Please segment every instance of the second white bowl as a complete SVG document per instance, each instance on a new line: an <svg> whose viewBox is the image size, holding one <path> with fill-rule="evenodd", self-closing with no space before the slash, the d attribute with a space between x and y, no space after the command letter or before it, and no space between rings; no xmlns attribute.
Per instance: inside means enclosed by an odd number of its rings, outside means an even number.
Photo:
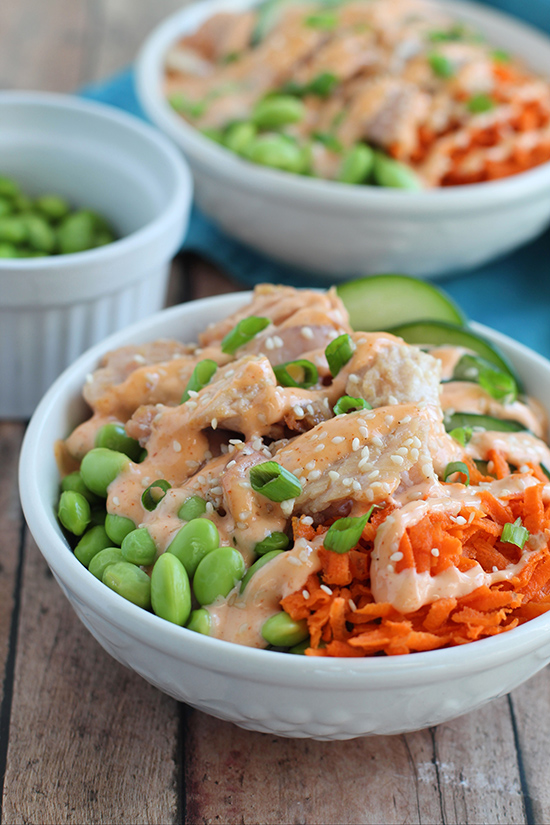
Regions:
<svg viewBox="0 0 550 825"><path fill-rule="evenodd" d="M332 281L377 272L403 271L416 276L439 276L464 268L478 266L496 256L508 252L539 234L550 221L550 163L501 181L417 193L347 185L288 174L250 164L206 138L174 112L163 97L164 58L169 47L182 36L195 30L206 19L220 10L240 10L255 4L258 0L203 0L171 16L150 35L137 60L137 88L140 101L151 120L175 141L184 152L194 170L197 204L229 234L278 260L325 275ZM462 0L444 0L451 14L476 26L498 46L522 57L535 71L550 77L550 39L503 13Z"/></svg>

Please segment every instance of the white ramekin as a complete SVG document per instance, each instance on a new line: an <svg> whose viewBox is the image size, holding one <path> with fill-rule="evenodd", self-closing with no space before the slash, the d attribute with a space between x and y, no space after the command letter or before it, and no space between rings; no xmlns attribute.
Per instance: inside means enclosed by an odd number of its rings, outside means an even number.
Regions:
<svg viewBox="0 0 550 825"><path fill-rule="evenodd" d="M250 294L239 293L201 300L168 309L115 335L85 354L56 381L36 410L25 435L20 464L20 492L25 516L32 534L60 586L85 626L113 657L168 694L210 714L249 729L286 736L325 739L344 739L370 734L396 734L435 725L471 711L515 688L550 662L550 612L501 635L452 648L400 656L359 659L321 659L253 649L210 638L179 627L133 605L103 585L74 556L60 530L55 513L59 490L59 477L54 455L54 442L65 437L87 414L80 394L87 374L94 369L106 350L168 336L191 342L208 323L218 320L245 303ZM476 324L475 328L499 345L514 364L524 380L527 391L537 396L550 412L550 363L524 346Z"/></svg>
<svg viewBox="0 0 550 825"><path fill-rule="evenodd" d="M441 276L461 269L476 266L513 249L539 234L550 221L550 163L504 180L416 193L371 187L352 186L289 174L251 164L203 136L172 110L162 95L164 60L168 47L218 10L243 10L259 0L204 0L187 7L165 20L148 38L137 60L137 88L140 101L151 120L177 143L189 161L194 174L197 204L228 233L279 260L329 277L330 281L379 272L403 272L419 276ZM442 0L452 14L480 28L494 44L520 56L536 71L550 77L550 39L502 13L464 0Z"/></svg>
<svg viewBox="0 0 550 825"><path fill-rule="evenodd" d="M108 106L56 94L25 92L0 92L0 174L14 177L31 196L50 191L64 196L77 207L96 209L112 223L121 239L109 245L81 253L32 259L0 259L0 418L28 418L41 396L60 372L84 351L113 332L160 309L164 303L170 260L184 239L192 198L192 180L186 162L163 135L135 118Z"/></svg>

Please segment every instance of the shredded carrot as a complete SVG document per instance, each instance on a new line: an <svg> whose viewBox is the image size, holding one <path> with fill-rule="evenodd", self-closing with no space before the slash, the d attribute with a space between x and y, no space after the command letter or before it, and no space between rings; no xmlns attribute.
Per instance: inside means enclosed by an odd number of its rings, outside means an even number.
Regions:
<svg viewBox="0 0 550 825"><path fill-rule="evenodd" d="M510 469L503 452L496 449L491 449L487 455L489 462L492 462L494 472L497 479L502 479L510 474Z"/></svg>
<svg viewBox="0 0 550 825"><path fill-rule="evenodd" d="M485 489L475 490L481 505L463 507L459 518L446 513L430 512L402 533L393 567L396 575L412 569L419 574L435 577L454 567L463 574L476 569L488 577L487 582L460 597L441 597L411 613L402 613L389 602L377 602L371 590L370 577L371 554L377 530L395 508L393 504L376 512L356 547L342 555L322 548L318 554L321 570L309 576L303 589L285 597L281 602L283 609L295 620L307 619L310 635L310 647L305 651L309 656L340 657L384 655L400 655L463 644L505 632L550 610L550 549L546 540L536 545L539 549L522 548L500 540L504 525L519 518L530 534L545 537L550 524L550 505L545 508L543 493L546 482L539 478L539 465L530 465L530 474L542 483L532 484L523 491L498 498ZM327 529L327 524L316 528L294 519L294 535L312 538ZM504 458L493 450L492 459L496 476L505 477ZM505 579L499 572L511 569ZM479 477L486 479L471 463Z"/></svg>

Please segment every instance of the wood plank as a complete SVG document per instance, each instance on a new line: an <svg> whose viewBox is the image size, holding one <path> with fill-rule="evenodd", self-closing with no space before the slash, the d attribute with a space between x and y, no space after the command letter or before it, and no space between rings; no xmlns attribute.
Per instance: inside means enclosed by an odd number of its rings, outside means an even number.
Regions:
<svg viewBox="0 0 550 825"><path fill-rule="evenodd" d="M518 769L514 756L514 736L506 699L503 698L472 714L437 728L400 736L374 737L342 742L322 742L287 739L244 731L195 711L191 712L188 723L187 753L194 755L186 763L187 823L195 825L220 822L245 825L279 823L380 823L486 823L526 823Z"/></svg>
<svg viewBox="0 0 550 825"><path fill-rule="evenodd" d="M3 825L30 823L154 823L178 821L178 775L177 752L179 717L178 704L114 661L103 651L76 617L52 576L31 538L26 543L22 601L7 768L4 785Z"/></svg>
<svg viewBox="0 0 550 825"><path fill-rule="evenodd" d="M194 255L190 255L188 264L189 296L189 300L202 298L223 293L229 293L243 290L242 286L225 274L213 264Z"/></svg>

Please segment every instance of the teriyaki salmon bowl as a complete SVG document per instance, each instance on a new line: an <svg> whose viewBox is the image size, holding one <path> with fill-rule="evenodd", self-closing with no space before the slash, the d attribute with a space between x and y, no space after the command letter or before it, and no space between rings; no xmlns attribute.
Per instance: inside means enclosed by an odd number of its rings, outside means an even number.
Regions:
<svg viewBox="0 0 550 825"><path fill-rule="evenodd" d="M252 293L225 295L169 309L112 337L74 363L45 396L28 428L21 459L21 496L28 525L53 572L80 618L109 653L169 694L214 715L255 730L328 739L413 730L451 719L513 689L550 661L549 449L546 443L546 412L550 407L550 365L543 358L499 334L466 322L460 310L436 288L404 276L379 276L323 292L262 285Z"/></svg>

